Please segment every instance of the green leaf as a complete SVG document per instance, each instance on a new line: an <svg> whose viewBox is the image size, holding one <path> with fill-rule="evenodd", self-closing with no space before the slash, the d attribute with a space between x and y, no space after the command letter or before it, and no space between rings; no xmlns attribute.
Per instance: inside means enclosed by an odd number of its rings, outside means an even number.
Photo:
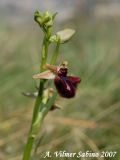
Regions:
<svg viewBox="0 0 120 160"><path fill-rule="evenodd" d="M36 119L32 126L31 131L30 137L31 136L32 137L36 137L37 134L39 130L41 125L39 124L42 123L43 118L43 114L42 116L41 112L38 112L37 118Z"/></svg>
<svg viewBox="0 0 120 160"><path fill-rule="evenodd" d="M41 112L44 118L45 116L48 112L52 106L53 105L54 105L57 95L57 92L55 93L54 94L51 98L50 97L47 103L45 104L41 104L43 105L42 108Z"/></svg>

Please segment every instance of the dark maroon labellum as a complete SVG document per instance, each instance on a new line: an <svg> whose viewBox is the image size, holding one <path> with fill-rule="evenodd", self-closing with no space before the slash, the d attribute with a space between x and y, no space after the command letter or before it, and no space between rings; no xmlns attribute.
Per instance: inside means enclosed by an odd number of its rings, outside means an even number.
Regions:
<svg viewBox="0 0 120 160"><path fill-rule="evenodd" d="M75 96L76 90L78 83L80 83L80 81L81 81L79 77L69 76L67 76L67 70L69 69L65 68L60 68L57 74L57 75L54 80L55 85L58 92L62 97L67 98L71 98Z"/></svg>

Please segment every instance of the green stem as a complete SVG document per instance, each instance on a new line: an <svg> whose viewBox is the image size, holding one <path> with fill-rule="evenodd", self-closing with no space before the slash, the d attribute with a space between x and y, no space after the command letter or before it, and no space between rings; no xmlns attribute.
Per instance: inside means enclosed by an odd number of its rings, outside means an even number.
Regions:
<svg viewBox="0 0 120 160"><path fill-rule="evenodd" d="M31 129L29 135L27 143L24 154L23 160L29 160L30 158L31 153L33 144L37 134L41 126L43 120L46 115L49 111L51 107L54 103L56 99L57 95L57 93L55 93L51 99L50 97L50 99L43 109L42 109L40 113L39 111L37 117L34 122L35 123L32 123Z"/></svg>
<svg viewBox="0 0 120 160"><path fill-rule="evenodd" d="M32 123L28 138L25 150L24 151L23 160L30 160L30 157L32 149L33 144L37 134L41 126L43 118L43 116L41 113L39 114L38 115L35 122L33 123Z"/></svg>
<svg viewBox="0 0 120 160"><path fill-rule="evenodd" d="M35 135L33 134L36 129L36 124L35 126L36 121L38 121L38 123L36 123L40 126L37 126L37 128L39 128L41 125L43 118L41 115L41 119L40 117L39 121L38 120L39 116L38 118L39 109L41 108L39 108L42 101L42 97L44 88L44 85L45 81L43 80L40 81L39 90L38 97L37 97L34 108L32 122L31 127L30 129L28 138L26 146L24 152L23 156L23 160L30 160L31 153L33 144L36 136L36 133ZM44 69L44 66L46 63L48 50L49 42L46 38L46 36L45 36L43 41L42 52L41 63L40 67L40 71L41 73ZM37 130L38 133L38 129Z"/></svg>
<svg viewBox="0 0 120 160"><path fill-rule="evenodd" d="M58 39L55 50L53 54L51 59L50 64L55 64L59 53L60 41L59 37Z"/></svg>
<svg viewBox="0 0 120 160"><path fill-rule="evenodd" d="M33 144L34 140L34 137L30 137L29 135L27 142L26 147L24 151L23 160L30 160L30 156Z"/></svg>
<svg viewBox="0 0 120 160"><path fill-rule="evenodd" d="M46 36L45 36L43 41L42 54L41 60L42 58L40 68L40 72L44 71L44 65L46 64L48 51L49 42Z"/></svg>

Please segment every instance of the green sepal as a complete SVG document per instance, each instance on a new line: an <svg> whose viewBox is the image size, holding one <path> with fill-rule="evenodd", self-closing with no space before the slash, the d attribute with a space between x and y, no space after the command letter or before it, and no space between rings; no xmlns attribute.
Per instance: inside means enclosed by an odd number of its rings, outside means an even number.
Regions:
<svg viewBox="0 0 120 160"><path fill-rule="evenodd" d="M75 30L71 29L63 29L65 30L58 31L55 35L51 36L50 41L51 42L57 42L58 40L58 36L60 39L60 43L64 43L68 41L72 38L75 33Z"/></svg>

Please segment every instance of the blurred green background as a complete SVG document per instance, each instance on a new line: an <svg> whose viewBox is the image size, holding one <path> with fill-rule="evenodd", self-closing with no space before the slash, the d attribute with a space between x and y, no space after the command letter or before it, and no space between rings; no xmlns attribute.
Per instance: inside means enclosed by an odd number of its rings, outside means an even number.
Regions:
<svg viewBox="0 0 120 160"><path fill-rule="evenodd" d="M58 97L58 104L62 106L62 110L57 110L49 113L44 122L41 133L39 134L40 140L40 144L36 150L36 156L34 159L41 160L41 154L46 151L60 151L75 152L82 151L84 152L88 150L93 152L112 151L117 151L116 157L90 158L83 157L81 160L87 160L91 159L100 160L120 160L120 78L120 4L119 0L104 1L100 0L85 0L75 1L69 0L63 1L53 0L49 1L35 0L37 1L29 0L22 1L10 0L1 0L0 3L0 160L19 160L21 158L26 141L32 117L32 112L34 104L34 100L25 97L21 94L24 90L30 92L35 91L35 83L32 78L33 74L38 72L42 37L43 36L38 26L33 19L34 10L39 9L43 11L47 10L59 13L56 19L54 30L54 32L68 27L76 29L76 34L70 42L62 46L60 50L61 54L58 63L62 60L67 60L69 63L69 72L81 77L82 81L78 88L76 98L69 100ZM64 160L77 158L62 158ZM50 55L54 46L51 46ZM61 158L53 158L57 160L60 160ZM35 144L38 144L37 139Z"/></svg>

